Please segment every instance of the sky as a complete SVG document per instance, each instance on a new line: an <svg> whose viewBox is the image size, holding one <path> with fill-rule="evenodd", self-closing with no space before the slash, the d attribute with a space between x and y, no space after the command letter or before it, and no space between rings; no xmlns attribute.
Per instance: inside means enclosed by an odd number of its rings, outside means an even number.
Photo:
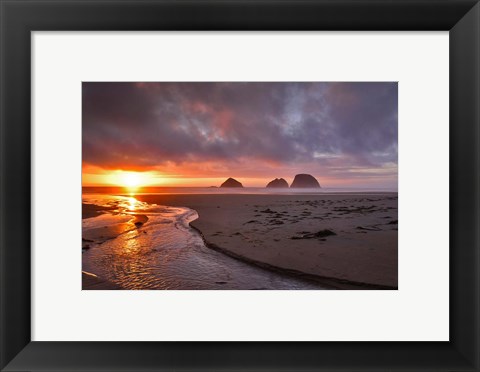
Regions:
<svg viewBox="0 0 480 372"><path fill-rule="evenodd" d="M228 176L237 179L245 186L262 187L275 178L285 178L290 184L295 174L306 173L314 175L323 187L346 187L397 188L398 178L398 91L396 82L316 82L308 83L280 82L146 83L122 83L84 82L82 86L82 181L84 186L119 185L130 182L148 186L219 186Z"/></svg>

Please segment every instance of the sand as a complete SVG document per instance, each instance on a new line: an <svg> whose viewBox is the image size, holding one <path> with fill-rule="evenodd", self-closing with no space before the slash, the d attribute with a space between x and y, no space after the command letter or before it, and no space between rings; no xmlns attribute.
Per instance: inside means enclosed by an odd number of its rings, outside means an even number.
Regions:
<svg viewBox="0 0 480 372"><path fill-rule="evenodd" d="M136 195L137 200L164 205L188 207L197 211L200 217L190 224L201 233L208 246L249 262L274 269L340 283L348 283L373 288L394 289L398 287L398 198L396 193L377 194L255 195L236 194L180 195Z"/></svg>
<svg viewBox="0 0 480 372"><path fill-rule="evenodd" d="M102 213L106 211L111 211L115 209L114 207L108 207L91 204L82 203L82 219L85 219L95 217Z"/></svg>
<svg viewBox="0 0 480 372"><path fill-rule="evenodd" d="M121 288L113 283L106 280L100 278L94 274L82 271L82 290L117 290Z"/></svg>

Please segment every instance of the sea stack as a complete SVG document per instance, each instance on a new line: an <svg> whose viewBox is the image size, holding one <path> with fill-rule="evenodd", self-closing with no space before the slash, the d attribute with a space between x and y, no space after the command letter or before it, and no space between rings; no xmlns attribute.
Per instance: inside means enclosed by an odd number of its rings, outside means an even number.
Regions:
<svg viewBox="0 0 480 372"><path fill-rule="evenodd" d="M308 174L297 174L294 179L290 187L293 188L319 188L321 187L319 183L312 175Z"/></svg>
<svg viewBox="0 0 480 372"><path fill-rule="evenodd" d="M222 183L220 187L225 188L242 188L243 186L241 183L236 180L232 178L228 178L224 183Z"/></svg>
<svg viewBox="0 0 480 372"><path fill-rule="evenodd" d="M289 187L287 182L285 179L281 178L277 178L273 180L266 185L266 188L287 188Z"/></svg>

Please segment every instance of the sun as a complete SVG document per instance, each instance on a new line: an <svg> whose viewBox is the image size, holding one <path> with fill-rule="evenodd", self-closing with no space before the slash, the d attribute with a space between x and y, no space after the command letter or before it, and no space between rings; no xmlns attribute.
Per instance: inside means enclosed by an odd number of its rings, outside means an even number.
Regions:
<svg viewBox="0 0 480 372"><path fill-rule="evenodd" d="M141 187L143 187L150 183L149 177L147 175L140 172L126 171L117 171L113 176L112 183L116 184L116 185L124 187L130 191L134 191Z"/></svg>
<svg viewBox="0 0 480 372"><path fill-rule="evenodd" d="M141 188L158 185L160 183L162 183L163 179L158 173L150 171L143 172L133 171L116 170L110 172L105 175L105 179L107 183L113 186L122 187L126 189L131 192L134 192Z"/></svg>
<svg viewBox="0 0 480 372"><path fill-rule="evenodd" d="M122 185L126 187L132 188L133 187L137 187L141 186L142 181L141 177L138 173L132 172L125 172L120 175Z"/></svg>

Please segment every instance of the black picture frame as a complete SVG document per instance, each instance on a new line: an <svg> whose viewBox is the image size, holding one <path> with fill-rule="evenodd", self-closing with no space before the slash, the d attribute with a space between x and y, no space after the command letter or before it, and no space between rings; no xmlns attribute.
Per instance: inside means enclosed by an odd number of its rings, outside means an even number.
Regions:
<svg viewBox="0 0 480 372"><path fill-rule="evenodd" d="M479 336L479 185L480 26L480 6L477 0L233 0L220 1L214 0L99 0L0 0L1 60L0 92L1 96L0 137L1 190L0 201L0 290L0 368L5 371L55 371L238 370L319 371L341 370L480 371ZM31 335L31 153L31 32L39 30L272 30L442 30L449 31L450 49L450 307L450 342L156 342L31 342Z"/></svg>

